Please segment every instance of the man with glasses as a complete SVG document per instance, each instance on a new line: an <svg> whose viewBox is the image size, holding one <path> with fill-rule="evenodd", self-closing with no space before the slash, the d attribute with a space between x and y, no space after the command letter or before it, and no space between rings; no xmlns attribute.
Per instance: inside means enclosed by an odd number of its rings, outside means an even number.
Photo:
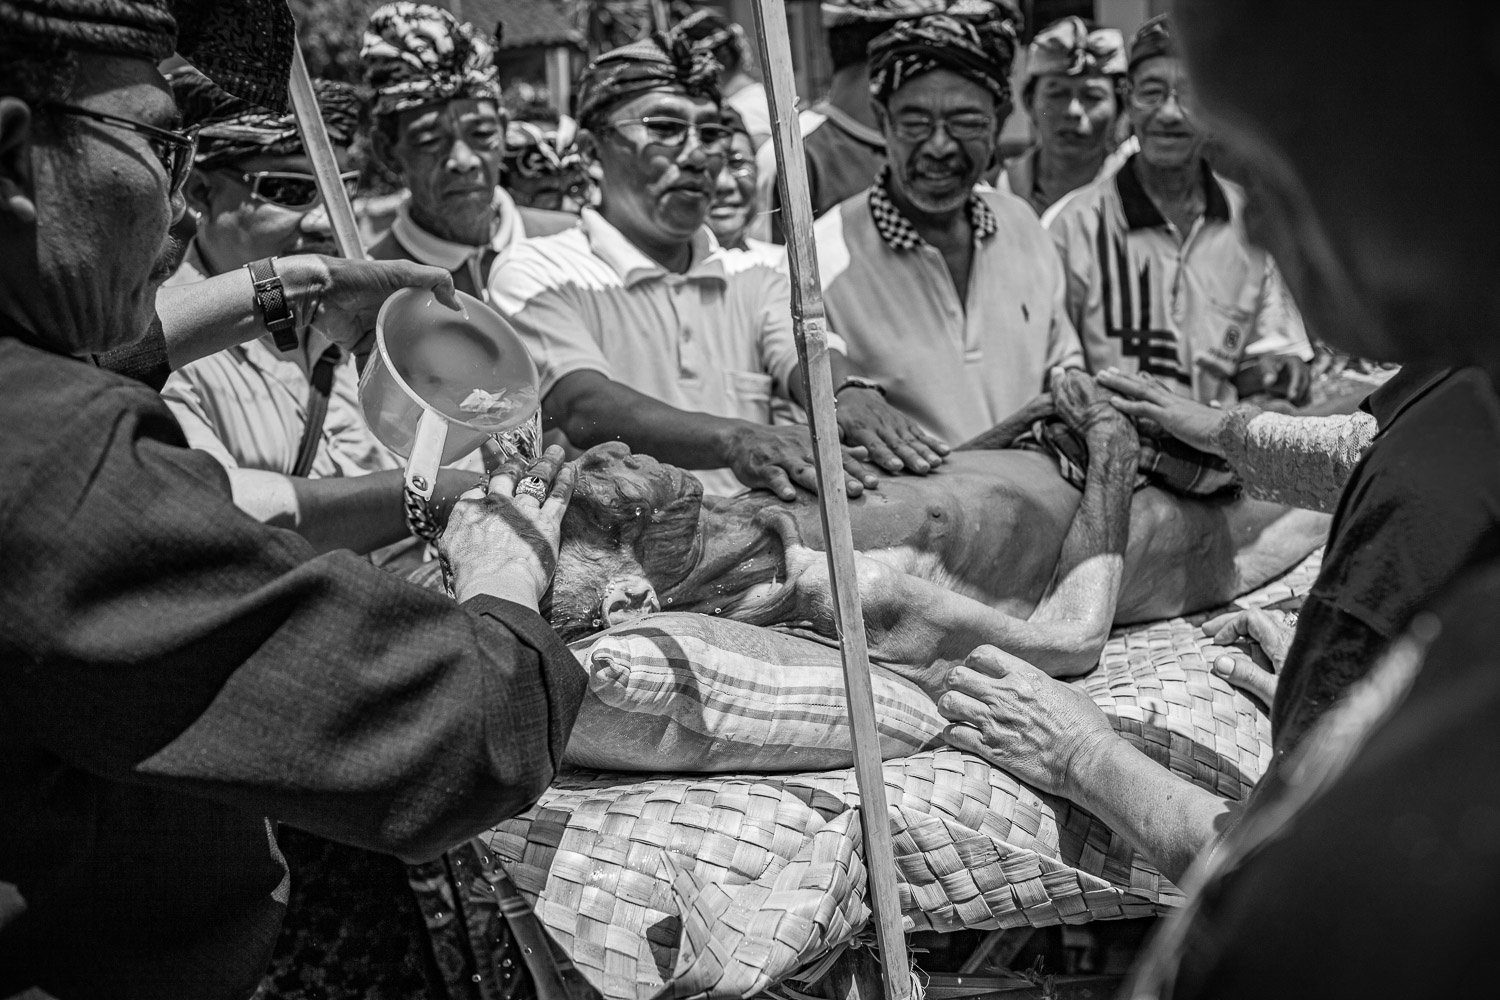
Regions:
<svg viewBox="0 0 1500 1000"><path fill-rule="evenodd" d="M371 13L361 52L367 83L375 91L374 138L376 156L405 182L411 196L399 209L389 231L367 251L373 259L408 259L449 269L459 290L484 300L490 273L524 237L560 232L578 223L570 213L518 207L499 182L505 150L506 123L501 111L501 89L489 39L442 8L405 1L383 5Z"/></svg>
<svg viewBox="0 0 1500 1000"><path fill-rule="evenodd" d="M404 566L421 557L404 524L401 502L401 460L373 438L360 411L354 358L318 327L290 324L277 332L261 327L260 336L186 365L171 374L161 392L191 446L212 454L227 469L239 507L261 521L295 528L321 548L347 548L361 553L395 545L375 555L382 563L400 556ZM196 161L182 191L199 224L182 263L163 288L180 289L241 268L275 274L289 288L313 281L301 272L318 266L316 259L300 255L337 253L327 215L293 115L271 113L230 97L194 69L183 69L169 77L179 107L199 128ZM325 126L342 165L361 121L361 100L351 85L319 80L314 85ZM450 501L474 480L473 469L466 473L445 470L443 495ZM313 485L306 480L345 479L338 485ZM346 170L344 180L352 189L358 174Z"/></svg>
<svg viewBox="0 0 1500 1000"><path fill-rule="evenodd" d="M1244 193L1212 170L1204 154L1205 134L1193 115L1191 87L1174 45L1170 23L1164 14L1142 24L1129 45L1127 110L1141 149L1114 175L1075 193L1048 224L1067 271L1067 311L1082 338L1090 371L1112 368L1153 374L1181 393L1205 403L1231 404L1242 396L1262 394L1305 403L1310 389L1312 351L1301 319L1270 256L1247 242L1243 230Z"/></svg>
<svg viewBox="0 0 1500 1000"><path fill-rule="evenodd" d="M816 223L820 270L830 327L847 341L852 367L880 385L892 403L931 433L957 445L990 429L1042 392L1051 368L1081 365L1079 342L1063 306L1063 274L1046 234L1025 202L1011 195L976 188L995 150L1001 125L1010 107L1008 78L1016 39L1014 24L1004 9L980 0L962 0L943 13L900 22L870 43L871 95L885 137L889 164L873 186L834 208Z"/></svg>
<svg viewBox="0 0 1500 1000"><path fill-rule="evenodd" d="M805 426L769 426L773 398L804 403L785 274L746 253L721 248L705 224L733 135L723 121L712 54L672 33L610 51L587 67L579 88L580 148L601 170L599 210L584 208L579 229L524 242L491 279L493 297L528 342L541 373L544 419L580 450L612 439L700 475L708 492L726 495L765 486L790 501L798 488L817 489L810 436ZM839 424L846 445L866 448L864 453L846 452L846 489L853 495L878 484L875 470L860 459L862 453L884 470L926 472L941 460L941 448L927 439L870 388L845 385L840 393ZM835 340L832 362L836 382L843 382L847 365Z"/></svg>
<svg viewBox="0 0 1500 1000"><path fill-rule="evenodd" d="M747 235L759 209L757 197L757 173L754 141L744 119L733 109L726 107L722 110L722 121L731 131L731 140L716 180L713 202L706 223L722 247L747 251L778 268L785 265L785 248L753 238Z"/></svg>
<svg viewBox="0 0 1500 1000"><path fill-rule="evenodd" d="M91 363L92 356L139 342L153 325L157 289L178 263L169 233L186 211L173 141L181 116L157 65L176 50L244 100L284 109L296 25L282 0L174 4L166 0L93 0L0 1L0 554L0 996L240 999L254 992L286 908L289 875L273 838L277 820L365 849L426 861L529 806L550 781L586 684L575 660L535 610L548 585L573 476L555 451L533 467L541 492L512 496L521 469L512 468L455 504L441 543L459 601L408 584L343 551L319 554L297 534L264 526L236 509L223 467L188 442L154 389ZM443 273L414 265L337 262L395 285L452 288ZM240 283L247 312L252 285L242 271L203 284ZM415 913L410 939L425 933Z"/></svg>

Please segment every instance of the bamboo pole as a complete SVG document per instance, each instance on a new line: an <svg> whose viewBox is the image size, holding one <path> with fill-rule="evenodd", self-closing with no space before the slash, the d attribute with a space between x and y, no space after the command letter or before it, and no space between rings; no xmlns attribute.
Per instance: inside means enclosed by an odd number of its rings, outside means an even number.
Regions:
<svg viewBox="0 0 1500 1000"><path fill-rule="evenodd" d="M813 233L813 218L801 135L797 116L792 57L784 0L756 0L754 9L765 84L767 88L792 284L792 311L796 343L808 402L815 450L820 509L826 543L851 725L866 862L886 1000L908 1000L913 991L902 921L870 670L857 578L827 342L825 320Z"/></svg>
<svg viewBox="0 0 1500 1000"><path fill-rule="evenodd" d="M334 149L327 133L300 46L295 45L290 80L290 92L298 128L306 152L311 163L340 254L347 259L368 259L359 234L357 221L346 189L340 177L340 169Z"/></svg>

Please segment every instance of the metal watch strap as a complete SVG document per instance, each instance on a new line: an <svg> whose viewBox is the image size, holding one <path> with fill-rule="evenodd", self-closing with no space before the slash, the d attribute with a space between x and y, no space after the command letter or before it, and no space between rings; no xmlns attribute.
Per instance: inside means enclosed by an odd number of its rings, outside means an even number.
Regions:
<svg viewBox="0 0 1500 1000"><path fill-rule="evenodd" d="M277 348L284 352L294 350L299 343L295 327L295 318L286 297L284 286L274 266L275 256L253 261L246 265L253 284L255 301L261 313L262 321L268 331L272 333Z"/></svg>
<svg viewBox="0 0 1500 1000"><path fill-rule="evenodd" d="M883 397L887 396L885 386L876 381L858 376L847 376L834 390L835 397L846 388L861 388L874 390Z"/></svg>

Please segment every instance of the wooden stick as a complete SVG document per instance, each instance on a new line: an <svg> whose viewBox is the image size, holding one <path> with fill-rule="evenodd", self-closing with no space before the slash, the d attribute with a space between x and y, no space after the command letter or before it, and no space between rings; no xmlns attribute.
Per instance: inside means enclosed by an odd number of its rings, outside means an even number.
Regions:
<svg viewBox="0 0 1500 1000"><path fill-rule="evenodd" d="M815 452L820 508L826 543L847 694L864 839L864 850L887 1000L907 1000L913 992L901 912L867 648L854 555L821 292L812 226L813 218L801 135L798 121L792 59L784 0L756 0L754 11L769 102L792 284L791 304L795 337L808 401Z"/></svg>
<svg viewBox="0 0 1500 1000"><path fill-rule="evenodd" d="M349 259L367 259L350 199L340 176L340 169L334 149L327 133L302 53L298 44L294 49L290 83L290 92L298 128L321 193L325 210L328 214L334 238L342 256Z"/></svg>

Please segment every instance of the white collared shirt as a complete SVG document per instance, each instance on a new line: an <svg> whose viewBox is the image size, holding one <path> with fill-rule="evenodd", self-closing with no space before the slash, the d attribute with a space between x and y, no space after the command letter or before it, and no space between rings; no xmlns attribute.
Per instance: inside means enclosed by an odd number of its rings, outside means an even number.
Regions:
<svg viewBox="0 0 1500 1000"><path fill-rule="evenodd" d="M497 226L488 245L471 245L458 243L433 235L412 220L409 199L401 204L391 225L391 234L417 263L441 267L456 274L461 268L468 268L473 286L481 297L487 297L488 275L481 273L484 252L492 249L496 255L489 268L490 275L508 257L514 246L526 237L524 222L511 196L502 188L496 187L493 205Z"/></svg>
<svg viewBox="0 0 1500 1000"><path fill-rule="evenodd" d="M529 347L540 372L543 399L562 378L577 371L593 371L682 410L769 424L773 397L789 398L788 381L798 363L790 312L790 288L787 277L761 257L720 247L706 226L693 235L690 265L684 274L670 272L642 252L595 210L584 208L580 228L519 243L505 264L492 270L490 289L493 303L509 317ZM727 469L697 472L708 492L728 495L744 489ZM830 336L830 348L843 351L843 343Z"/></svg>
<svg viewBox="0 0 1500 1000"><path fill-rule="evenodd" d="M191 447L208 452L227 468L257 469L289 475L293 471L306 423L309 377L293 357L269 345L269 335L190 363L169 376L161 395L175 416ZM358 398L358 376L352 358L347 357L336 367L319 448L308 474L310 478L357 475L402 467L402 461L376 439L365 422ZM203 280L207 274L194 244L179 269L164 285L177 286Z"/></svg>
<svg viewBox="0 0 1500 1000"><path fill-rule="evenodd" d="M1181 233L1161 215L1128 160L1117 173L1071 194L1048 225L1067 277L1067 309L1080 335L1091 372L1111 366L1153 374L1179 392L1205 403L1233 403L1237 398L1233 377L1246 358L1277 354L1311 360L1313 353L1300 315L1270 255L1247 242L1242 226L1244 192L1203 165L1206 209L1187 234Z"/></svg>
<svg viewBox="0 0 1500 1000"><path fill-rule="evenodd" d="M851 367L883 383L891 404L954 447L988 430L1042 392L1051 366L1077 367L1083 364L1078 337L1065 311L1063 269L1031 207L1013 195L977 188L968 204L974 245L967 294L961 299L942 253L923 239L890 200L882 181L830 210L815 223L819 268L829 324L848 341Z"/></svg>

